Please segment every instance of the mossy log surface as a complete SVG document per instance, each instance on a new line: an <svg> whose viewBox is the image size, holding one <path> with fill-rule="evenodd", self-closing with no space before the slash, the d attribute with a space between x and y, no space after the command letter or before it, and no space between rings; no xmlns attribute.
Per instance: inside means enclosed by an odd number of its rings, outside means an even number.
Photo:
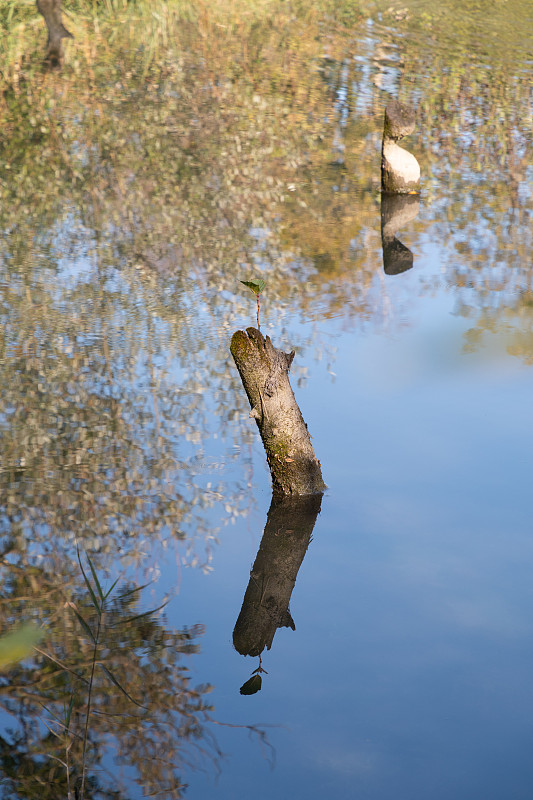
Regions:
<svg viewBox="0 0 533 800"><path fill-rule="evenodd" d="M265 648L270 649L277 629L281 627L296 628L289 609L290 600L300 566L307 550L321 505L321 495L303 497L273 497L259 550L250 574L250 578L241 609L233 633L234 648L243 655L259 656Z"/></svg>
<svg viewBox="0 0 533 800"><path fill-rule="evenodd" d="M230 348L251 406L250 416L255 418L266 453L272 477L274 493L286 495L308 495L322 493L326 487L323 480L320 463L315 455L307 428L291 388L288 375L295 352L287 354L275 348L267 335L266 340L256 328L249 328L245 331L238 331L233 334Z"/></svg>

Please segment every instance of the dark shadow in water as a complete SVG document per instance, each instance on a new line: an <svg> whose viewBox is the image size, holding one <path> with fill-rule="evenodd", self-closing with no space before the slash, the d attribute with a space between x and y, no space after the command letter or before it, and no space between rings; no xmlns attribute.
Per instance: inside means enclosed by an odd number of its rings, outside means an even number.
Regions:
<svg viewBox="0 0 533 800"><path fill-rule="evenodd" d="M241 609L233 633L233 644L241 655L260 656L264 649L270 649L277 629L281 627L296 628L289 609L290 600L298 572L310 542L316 520L321 508L322 495L300 496L272 497L262 540L253 566ZM260 687L260 677L256 681L257 691Z"/></svg>
<svg viewBox="0 0 533 800"><path fill-rule="evenodd" d="M395 233L414 219L418 215L420 201L417 195L381 195L381 230L383 254L384 270L387 275L394 275L402 273L412 268L413 264L413 254L406 246L395 237Z"/></svg>

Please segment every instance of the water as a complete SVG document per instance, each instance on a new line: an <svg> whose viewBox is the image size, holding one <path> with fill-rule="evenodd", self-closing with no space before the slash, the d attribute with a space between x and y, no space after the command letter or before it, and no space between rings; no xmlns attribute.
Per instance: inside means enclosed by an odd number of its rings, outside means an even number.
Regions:
<svg viewBox="0 0 533 800"><path fill-rule="evenodd" d="M2 631L23 617L47 624L42 656L3 674L1 754L4 797L32 796L42 776L51 797L67 796L65 756L69 736L53 718L75 696L73 731L83 734L88 687L56 664L87 676L94 647L69 601L96 631L97 620L76 558L76 543L89 577L88 553L106 589L118 578L117 591L149 585L110 607L99 656L116 682L97 669L87 761L95 798L108 786L126 796L253 797L422 798L529 798L531 781L532 542L529 504L533 446L528 403L533 388L531 314L531 8L519 2L486 11L450 0L436 11L422 1L393 9L373 5L347 36L322 28L311 57L295 48L283 63L291 88L267 94L260 66L248 96L233 75L210 96L199 64L197 85L187 85L190 54L161 77L124 76L124 90L110 91L106 116L89 99L62 131L63 150L50 141L3 150L1 288L3 397L0 412L1 451ZM264 455L228 350L232 332L255 321L255 301L238 282L260 274L268 281L261 303L261 327L280 348L297 350L291 380L328 485L289 605L295 628L281 627L262 657L262 689L250 697L238 693L260 661L237 653L231 639L267 519L272 494ZM395 234L412 254L412 267L395 275L384 271L379 190L379 149L384 106L390 93L415 105L417 132L404 143L421 163L423 185L419 208ZM67 88L78 80L66 65L43 128L73 114ZM72 741L69 766L73 782L82 758L80 738ZM58 169L63 197L39 176ZM135 618L169 600L162 613ZM31 147L45 148L46 168ZM47 737L46 722L60 737Z"/></svg>

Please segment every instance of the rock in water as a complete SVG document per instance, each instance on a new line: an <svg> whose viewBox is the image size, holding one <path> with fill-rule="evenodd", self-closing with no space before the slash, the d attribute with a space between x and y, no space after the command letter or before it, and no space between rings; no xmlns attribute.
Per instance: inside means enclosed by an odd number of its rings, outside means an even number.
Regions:
<svg viewBox="0 0 533 800"><path fill-rule="evenodd" d="M415 125L415 116L412 110L395 100L391 100L385 109L382 151L382 192L389 194L418 194L420 190L420 167L415 157L397 144L399 140L413 132Z"/></svg>

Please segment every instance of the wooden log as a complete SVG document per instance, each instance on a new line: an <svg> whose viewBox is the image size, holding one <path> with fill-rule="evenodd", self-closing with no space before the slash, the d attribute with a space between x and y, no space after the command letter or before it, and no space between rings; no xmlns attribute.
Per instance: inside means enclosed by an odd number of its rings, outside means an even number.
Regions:
<svg viewBox="0 0 533 800"><path fill-rule="evenodd" d="M288 375L295 351L287 354L275 348L268 336L264 338L260 331L253 327L235 332L232 338L230 350L238 370L251 406L250 416L255 418L266 453L271 473L274 493L286 495L308 495L322 493L326 487L322 477L321 466L314 453L308 430L294 396Z"/></svg>
<svg viewBox="0 0 533 800"><path fill-rule="evenodd" d="M317 516L320 510L322 495L302 497L273 497L269 511L263 537L253 566L241 609L233 633L234 648L242 655L260 656L265 647L270 650L277 628L289 627L295 631L295 625L288 607L298 572L310 542Z"/></svg>

